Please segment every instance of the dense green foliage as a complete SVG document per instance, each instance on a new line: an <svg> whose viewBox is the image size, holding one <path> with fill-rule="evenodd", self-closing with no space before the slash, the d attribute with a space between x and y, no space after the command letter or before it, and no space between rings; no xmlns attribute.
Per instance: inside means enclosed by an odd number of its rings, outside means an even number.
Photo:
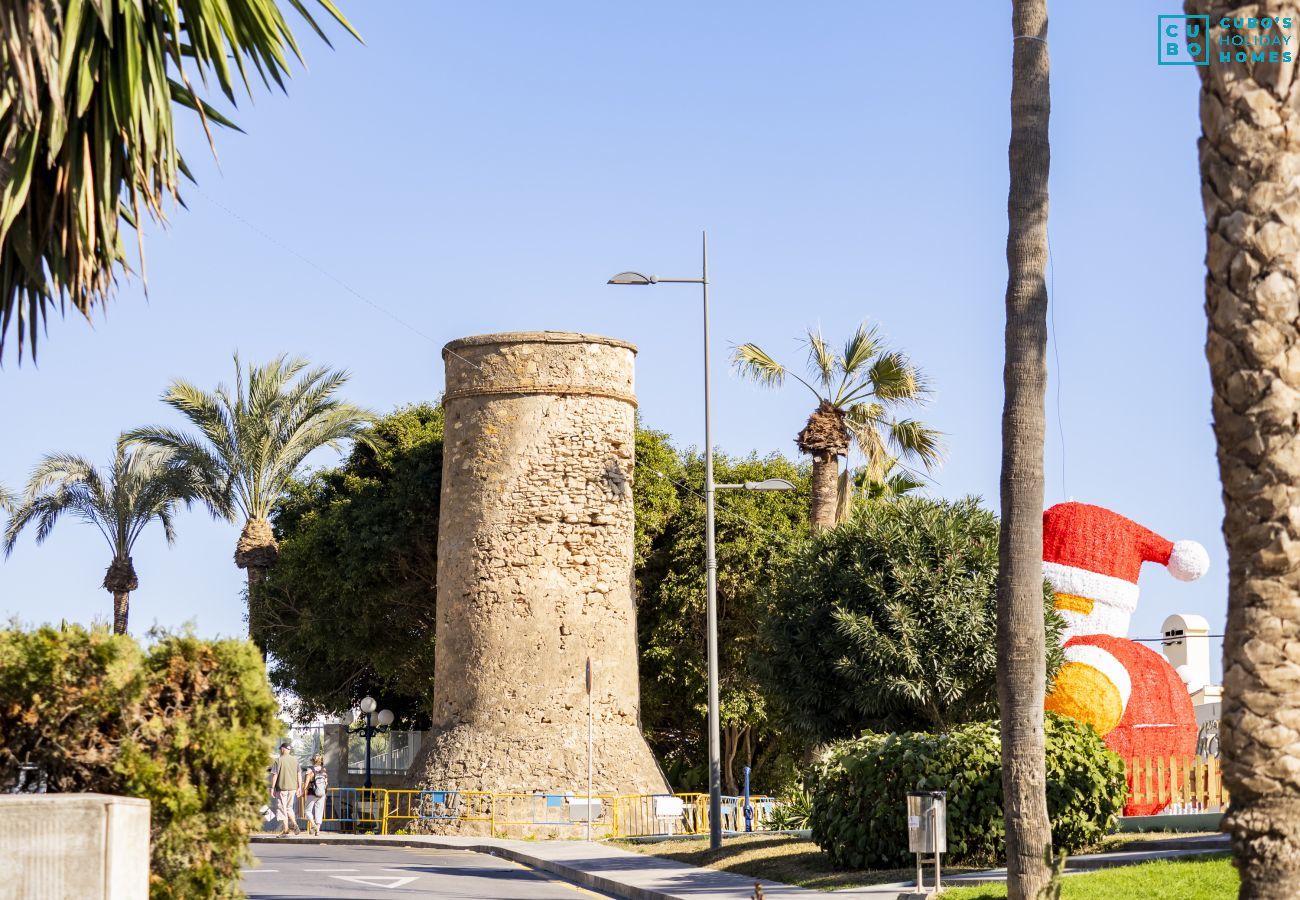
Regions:
<svg viewBox="0 0 1300 900"><path fill-rule="evenodd" d="M718 491L716 520L720 693L724 789L736 792L740 766L750 765L764 790L776 789L778 759L791 748L775 728L766 697L752 673L752 662L759 651L758 634L770 601L763 592L769 574L807 533L807 471L781 456L730 458L718 453L713 461L717 483L739 483L781 477L799 486L794 492ZM660 533L638 573L643 724L674 785L684 789L706 784L703 747L707 698L703 457L685 453L675 488L677 509Z"/></svg>
<svg viewBox="0 0 1300 900"><path fill-rule="evenodd" d="M156 898L239 897L240 867L248 861L247 838L259 822L257 809L264 801L271 746L277 732L276 707L257 648L245 641L204 641L190 636L161 634L145 649L128 636L72 627L0 631L0 784L13 782L20 764L34 764L44 772L50 791L97 792L145 798L151 802L151 897Z"/></svg>
<svg viewBox="0 0 1300 900"><path fill-rule="evenodd" d="M766 651L756 657L763 686L780 708L783 721L806 742L813 743L851 736L866 728L882 731L935 730L996 715L996 594L998 521L973 498L952 502L902 496L891 502L872 502L859 509L855 519L801 546L765 594L771 612L762 622ZM1044 601L1050 647L1058 648L1061 621L1053 610L1051 592L1045 586ZM1059 648L1048 660L1049 674L1060 665Z"/></svg>
<svg viewBox="0 0 1300 900"><path fill-rule="evenodd" d="M253 637L271 656L273 684L299 697L302 717L346 710L368 693L378 697L403 720L419 727L427 722L432 699L438 518L443 449L443 415L441 407L422 405L403 408L379 420L368 432L371 440L357 444L343 464L292 483L273 514L280 551L278 565L267 574L253 621Z"/></svg>
<svg viewBox="0 0 1300 900"><path fill-rule="evenodd" d="M907 845L906 793L915 790L947 791L948 861L954 864L993 864L1002 859L1005 845L1000 740L997 722L981 722L942 733L867 734L834 746L823 758L813 774L812 838L839 868L901 867L913 861ZM1112 827L1122 810L1127 792L1123 763L1091 728L1054 714L1046 715L1047 799L1055 849L1072 853L1097 843Z"/></svg>

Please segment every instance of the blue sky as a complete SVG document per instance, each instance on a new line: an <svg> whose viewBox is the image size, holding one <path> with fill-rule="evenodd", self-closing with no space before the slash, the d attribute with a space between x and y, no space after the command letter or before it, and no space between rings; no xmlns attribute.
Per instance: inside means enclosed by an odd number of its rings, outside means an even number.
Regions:
<svg viewBox="0 0 1300 900"><path fill-rule="evenodd" d="M7 428L0 482L16 488L43 451L64 449L106 460L121 429L172 418L156 397L176 375L210 386L229 377L233 350L257 361L287 351L351 370L350 398L381 411L440 394L440 345L458 336L504 330L569 328L635 341L642 419L688 445L701 442L698 296L692 287L609 288L604 279L623 268L684 277L698 271L700 229L710 230L717 444L728 452L787 453L812 404L799 386L768 392L731 377L724 361L730 345L753 340L789 362L799 362L798 334L816 324L837 340L866 318L925 369L936 390L922 417L945 432L949 457L931 492L945 497L979 493L996 509L999 457L1011 31L1005 6L935 1L920 16L858 2L784 3L342 2L367 43L337 35L333 52L302 32L306 61L284 95L262 92L233 112L246 134L218 133L219 164L191 122L183 144L199 182L165 228L148 231L149 294L129 281L104 318L54 320L36 365L6 356L0 391ZM1212 573L1188 586L1148 566L1133 634L1151 636L1170 612L1199 612L1221 631L1226 603L1225 555L1203 340L1203 225L1196 160L1197 82L1193 69L1155 65L1155 17L1176 3L1054 4L1052 26L1052 269L1055 333L1046 463L1048 503L1070 498L1107 505L1174 539L1196 538L1210 549ZM201 634L242 634L241 575L231 561L238 527L187 514L171 550L155 527L137 546L131 630L192 622ZM111 601L99 586L108 558L98 534L69 520L40 548L26 536L0 569L0 614L28 622L109 618Z"/></svg>

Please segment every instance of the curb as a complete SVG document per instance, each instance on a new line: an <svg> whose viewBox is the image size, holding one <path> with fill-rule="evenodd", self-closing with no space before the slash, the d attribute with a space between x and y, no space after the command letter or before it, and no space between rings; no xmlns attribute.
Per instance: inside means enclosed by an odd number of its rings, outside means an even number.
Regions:
<svg viewBox="0 0 1300 900"><path fill-rule="evenodd" d="M253 843L365 846L380 845L403 848L426 848L470 851L505 859L558 877L575 884L605 893L624 900L678 900L678 895L627 884L555 861L543 859L508 847L486 844L457 844L440 841L435 837L407 838L392 836L345 837L321 839L317 836L308 837L260 834L252 836ZM763 879L752 879L765 885L788 887Z"/></svg>

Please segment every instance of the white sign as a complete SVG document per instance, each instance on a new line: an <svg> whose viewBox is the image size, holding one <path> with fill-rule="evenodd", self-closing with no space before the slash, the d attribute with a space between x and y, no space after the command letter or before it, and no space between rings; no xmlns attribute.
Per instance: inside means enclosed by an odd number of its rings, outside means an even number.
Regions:
<svg viewBox="0 0 1300 900"><path fill-rule="evenodd" d="M915 829L921 827L921 816L908 816L908 829Z"/></svg>

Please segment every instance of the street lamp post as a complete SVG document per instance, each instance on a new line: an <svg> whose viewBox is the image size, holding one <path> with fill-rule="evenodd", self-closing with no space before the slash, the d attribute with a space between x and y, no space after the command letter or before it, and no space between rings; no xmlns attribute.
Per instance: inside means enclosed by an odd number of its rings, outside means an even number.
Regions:
<svg viewBox="0 0 1300 900"><path fill-rule="evenodd" d="M793 489L793 485L783 482L787 487L756 487L769 482L735 485L715 485L713 473L713 445L711 437L711 398L709 357L710 333L709 328L707 231L702 236L702 272L700 278L660 278L630 271L622 272L608 280L608 284L645 286L661 283L699 284L702 288L703 334L705 482L707 663L708 667L708 691L709 805L710 845L712 849L720 849L722 841L721 808L720 723L719 700L715 533L715 492L720 488L775 490Z"/></svg>
<svg viewBox="0 0 1300 900"><path fill-rule="evenodd" d="M360 702L360 710L365 717L363 722L360 714L353 712L353 721L348 730L352 733L361 733L365 740L365 760L364 789L372 789L371 766L371 740L374 735L388 732L395 717L391 711L386 709L380 711L375 716L375 711L378 705L374 698L367 696Z"/></svg>

